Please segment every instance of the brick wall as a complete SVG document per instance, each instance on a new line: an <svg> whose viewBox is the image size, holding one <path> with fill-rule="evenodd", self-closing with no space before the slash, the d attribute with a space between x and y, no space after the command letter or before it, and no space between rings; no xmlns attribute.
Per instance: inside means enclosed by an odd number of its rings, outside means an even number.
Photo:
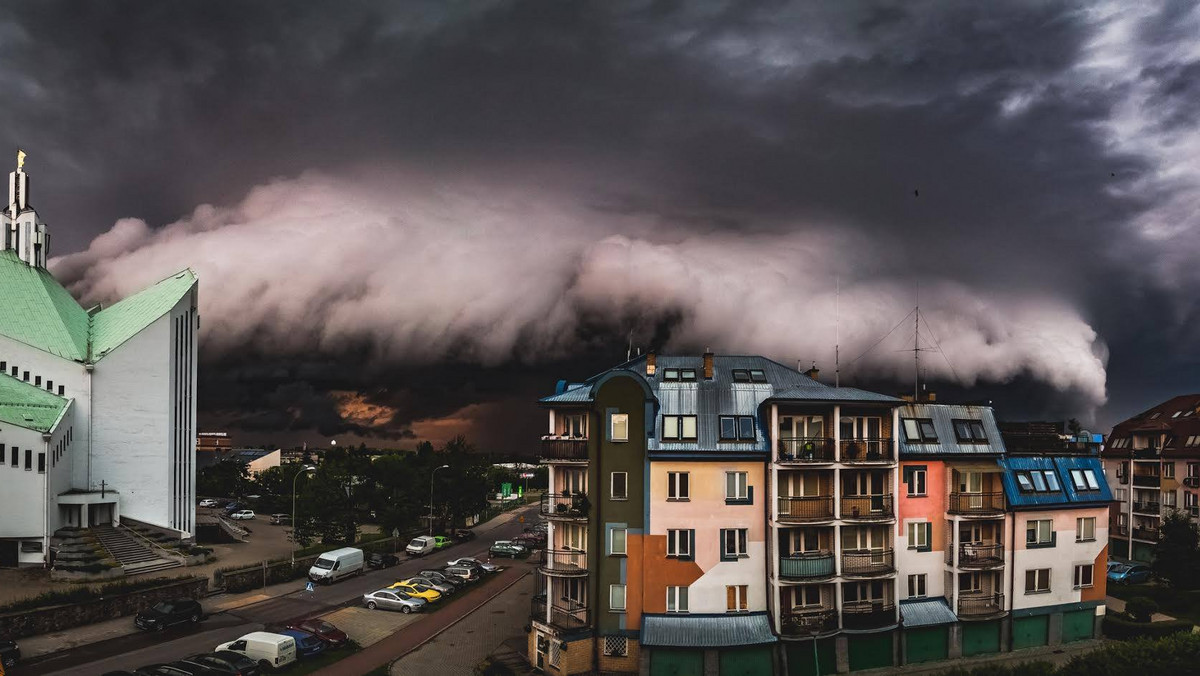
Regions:
<svg viewBox="0 0 1200 676"><path fill-rule="evenodd" d="M197 599L203 596L208 588L208 577L199 577L79 604L56 606L16 612L0 615L0 639L13 640L35 635L59 631L131 615L162 600L183 597Z"/></svg>
<svg viewBox="0 0 1200 676"><path fill-rule="evenodd" d="M627 640L627 657L607 656L603 654L603 645L601 645L600 658L600 672L605 673L635 673L639 672L640 644L631 638ZM599 641L603 641L602 636Z"/></svg>

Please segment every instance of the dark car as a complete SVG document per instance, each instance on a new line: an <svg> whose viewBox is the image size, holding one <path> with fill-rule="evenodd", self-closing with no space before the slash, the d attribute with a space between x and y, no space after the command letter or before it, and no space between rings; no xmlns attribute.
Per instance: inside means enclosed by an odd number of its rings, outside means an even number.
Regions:
<svg viewBox="0 0 1200 676"><path fill-rule="evenodd" d="M467 529L456 529L453 534L453 538L457 541L462 542L473 540L476 536L474 531Z"/></svg>
<svg viewBox="0 0 1200 676"><path fill-rule="evenodd" d="M275 525L291 525L292 521L292 517L288 514L276 513L278 514L272 514L270 518L270 524Z"/></svg>
<svg viewBox="0 0 1200 676"><path fill-rule="evenodd" d="M128 671L121 670L119 671L104 672L101 676L139 676L137 673Z"/></svg>
<svg viewBox="0 0 1200 676"><path fill-rule="evenodd" d="M338 648L346 644L348 636L332 624L326 621L316 618L312 618L297 622L288 623L287 628L309 633L326 642L330 648Z"/></svg>
<svg viewBox="0 0 1200 676"><path fill-rule="evenodd" d="M303 658L315 657L321 654L327 647L326 642L314 635L305 631L293 629L285 629L277 633L285 636L289 636L293 638L295 642L298 657Z"/></svg>
<svg viewBox="0 0 1200 676"><path fill-rule="evenodd" d="M422 570L417 574L421 577L429 578L436 582L450 584L456 587L462 587L467 585L467 581L460 577L448 576L444 572L433 570Z"/></svg>
<svg viewBox="0 0 1200 676"><path fill-rule="evenodd" d="M135 617L135 626L141 629L148 630L160 631L169 626L185 623L199 623L204 617L203 610L198 602L190 599L172 599L174 600L161 601L150 608L139 612Z"/></svg>
<svg viewBox="0 0 1200 676"><path fill-rule="evenodd" d="M229 502L224 508L224 512L231 513L239 510L245 508L243 504L237 501Z"/></svg>
<svg viewBox="0 0 1200 676"><path fill-rule="evenodd" d="M20 659L20 650L15 642L7 641L0 641L0 664L7 668L16 664Z"/></svg>
<svg viewBox="0 0 1200 676"><path fill-rule="evenodd" d="M393 554L381 553L371 553L367 561L367 565L372 568L385 568L397 565L399 562L399 558Z"/></svg>
<svg viewBox="0 0 1200 676"><path fill-rule="evenodd" d="M154 664L140 667L134 672L141 676L211 676L212 672L200 665L189 665L186 663L179 662L168 664Z"/></svg>
<svg viewBox="0 0 1200 676"><path fill-rule="evenodd" d="M228 651L217 651L219 652L198 654L187 661L205 665L215 672L223 675L238 676L259 676L261 672L257 662L239 653Z"/></svg>

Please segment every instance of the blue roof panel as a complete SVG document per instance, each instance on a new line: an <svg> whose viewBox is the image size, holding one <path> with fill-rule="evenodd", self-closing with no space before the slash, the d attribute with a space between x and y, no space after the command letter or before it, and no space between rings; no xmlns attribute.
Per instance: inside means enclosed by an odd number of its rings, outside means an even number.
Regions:
<svg viewBox="0 0 1200 676"><path fill-rule="evenodd" d="M692 648L713 648L756 645L775 643L777 639L772 632L766 614L760 612L744 614L711 614L643 615L639 642L642 646Z"/></svg>

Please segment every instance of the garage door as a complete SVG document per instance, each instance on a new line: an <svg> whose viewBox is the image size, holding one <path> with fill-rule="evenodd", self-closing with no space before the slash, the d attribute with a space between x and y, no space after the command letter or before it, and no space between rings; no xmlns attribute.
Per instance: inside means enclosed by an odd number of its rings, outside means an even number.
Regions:
<svg viewBox="0 0 1200 676"><path fill-rule="evenodd" d="M1063 613L1063 643L1089 639L1093 637L1094 619L1094 610L1090 609L1067 612Z"/></svg>
<svg viewBox="0 0 1200 676"><path fill-rule="evenodd" d="M912 628L905 631L906 649L905 657L908 664L932 661L944 660L948 658L948 628L944 626Z"/></svg>
<svg viewBox="0 0 1200 676"><path fill-rule="evenodd" d="M962 624L962 656L968 656L991 653L998 653L1000 649L1000 622L995 620L990 622L966 622Z"/></svg>
<svg viewBox="0 0 1200 676"><path fill-rule="evenodd" d="M1111 557L1123 559L1129 558L1129 541L1122 539L1114 539L1110 541L1111 545Z"/></svg>
<svg viewBox="0 0 1200 676"><path fill-rule="evenodd" d="M1012 619L1012 638L1014 650L1047 645L1049 617L1048 615L1041 615L1032 617L1016 618Z"/></svg>
<svg viewBox="0 0 1200 676"><path fill-rule="evenodd" d="M893 666L893 636L891 632L877 634L853 635L848 637L849 669L853 671L867 669Z"/></svg>
<svg viewBox="0 0 1200 676"><path fill-rule="evenodd" d="M785 644L787 648L787 664L789 676L817 676L837 673L836 642L835 637L817 640L815 656L812 641L796 642L789 642Z"/></svg>
<svg viewBox="0 0 1200 676"><path fill-rule="evenodd" d="M719 655L720 676L771 676L773 672L772 645L735 649L722 649Z"/></svg>
<svg viewBox="0 0 1200 676"><path fill-rule="evenodd" d="M651 676L703 676L704 654L702 650L688 650L654 649L651 654Z"/></svg>

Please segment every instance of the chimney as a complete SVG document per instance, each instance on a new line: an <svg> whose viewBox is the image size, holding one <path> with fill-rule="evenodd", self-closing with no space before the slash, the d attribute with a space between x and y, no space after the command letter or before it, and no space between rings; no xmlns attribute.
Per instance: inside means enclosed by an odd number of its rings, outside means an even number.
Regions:
<svg viewBox="0 0 1200 676"><path fill-rule="evenodd" d="M914 395L910 392L902 392L899 396L900 399L907 402L914 403Z"/></svg>
<svg viewBox="0 0 1200 676"><path fill-rule="evenodd" d="M654 376L656 372L656 356L655 352L651 351L647 353L646 360L646 376Z"/></svg>
<svg viewBox="0 0 1200 676"><path fill-rule="evenodd" d="M936 402L936 391L928 391L926 394L926 402Z"/></svg>
<svg viewBox="0 0 1200 676"><path fill-rule="evenodd" d="M804 373L813 380L818 382L819 370L813 361L811 368Z"/></svg>
<svg viewBox="0 0 1200 676"><path fill-rule="evenodd" d="M709 347L708 347L703 355L703 362L704 378L707 380L711 380L714 376L714 354Z"/></svg>

